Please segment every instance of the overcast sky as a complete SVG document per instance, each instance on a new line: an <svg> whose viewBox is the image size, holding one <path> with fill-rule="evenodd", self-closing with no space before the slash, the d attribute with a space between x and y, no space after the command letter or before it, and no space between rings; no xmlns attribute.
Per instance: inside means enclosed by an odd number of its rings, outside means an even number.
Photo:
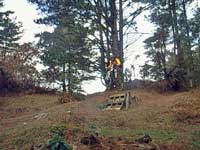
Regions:
<svg viewBox="0 0 200 150"><path fill-rule="evenodd" d="M23 38L22 36L21 42L34 42L35 40L34 35L37 33L39 33L46 30L52 30L52 28L47 26L42 25L38 25L34 23L34 20L38 18L39 18L39 14L37 10L36 11L36 6L32 5L32 4L27 2L27 0L5 0L5 9L7 10L11 10L15 12L13 16L13 17L17 17L17 21L19 21L23 23L23 27L24 31Z"/></svg>
<svg viewBox="0 0 200 150"><path fill-rule="evenodd" d="M36 6L32 5L32 4L27 2L27 0L5 0L5 8L3 9L15 11L14 17L18 16L17 17L17 21L19 21L23 23L23 27L24 31L23 36L21 40L21 42L35 42L37 41L34 37L35 34L44 31L50 31L53 29L50 27L42 25L38 25L34 23L35 18L36 19L40 17L39 13L36 9ZM133 34L128 37L129 38L125 40L125 45L127 42L129 43L136 40L136 42L132 45L125 51L125 55L126 59L125 66L126 68L130 68L131 65L134 65L136 68L136 77L139 78L139 66L144 64L144 63L146 59L143 53L145 50L143 46L143 40L149 36L150 35L146 34L141 37L137 34ZM105 90L100 80L96 80L94 81L86 82L83 86L84 89L89 93L97 92ZM138 29L139 32L150 33L152 33L153 27L153 25L149 24L143 15L139 16L141 17L136 18ZM135 56L139 54L141 57L137 60L135 60Z"/></svg>

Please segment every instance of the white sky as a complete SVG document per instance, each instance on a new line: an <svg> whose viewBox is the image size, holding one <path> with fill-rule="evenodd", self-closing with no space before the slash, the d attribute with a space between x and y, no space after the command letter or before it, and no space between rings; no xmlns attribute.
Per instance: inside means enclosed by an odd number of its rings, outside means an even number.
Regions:
<svg viewBox="0 0 200 150"><path fill-rule="evenodd" d="M24 31L23 38L22 36L21 42L34 42L35 40L34 35L37 33L39 33L46 30L50 31L53 29L50 27L42 25L38 25L34 23L34 20L38 18L39 18L39 14L37 10L36 11L36 6L32 5L32 4L27 2L27 0L5 0L5 7L3 7L7 10L11 10L15 12L13 16L13 17L17 17L17 21L18 21L22 22Z"/></svg>
<svg viewBox="0 0 200 150"><path fill-rule="evenodd" d="M40 25L35 24L34 21L36 19L40 16L37 10L36 11L36 6L32 5L32 4L27 2L27 0L5 0L5 10L11 10L15 12L14 17L18 16L17 17L17 21L19 21L23 23L23 27L24 31L23 36L21 40L21 42L35 42L38 40L34 38L34 34L39 33L45 31L51 31L52 29L51 27ZM146 57L142 54L145 50L143 46L143 40L149 36L150 35L144 35L135 42L134 45L130 46L125 52L125 57L127 58L125 63L125 67L129 69L132 64L136 67L136 78L139 78L139 66L144 64ZM100 80L96 79L98 80L93 81L89 81L84 83L83 88L87 93L91 93L103 91L105 90L104 86L102 85ZM144 16L141 16L137 18L136 19L138 26L138 30L139 32L152 33L153 27L154 26L150 24L145 20ZM128 41L129 42L133 41L137 37L129 36ZM135 56L139 54L141 56L139 59L135 60Z"/></svg>

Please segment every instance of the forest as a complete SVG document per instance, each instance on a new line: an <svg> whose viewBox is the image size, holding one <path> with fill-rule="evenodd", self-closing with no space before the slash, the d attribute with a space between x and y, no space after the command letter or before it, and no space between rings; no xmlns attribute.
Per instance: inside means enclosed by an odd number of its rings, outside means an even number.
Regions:
<svg viewBox="0 0 200 150"><path fill-rule="evenodd" d="M200 0L194 0L25 0L39 13L39 18L32 21L36 24L51 27L52 31L45 30L36 34L33 42L22 42L25 30L22 22L18 21L18 17L14 11L5 9L6 0L0 0L0 150L20 149L27 150L130 150L200 150L200 103L199 99L200 77ZM90 86L90 82L95 82L96 86L92 87L94 92L90 94L82 87ZM154 26L151 33L142 32L138 30L138 26L150 29L150 25ZM145 35L143 45L139 48L134 45L137 40ZM138 18L148 21L149 27L138 22ZM137 69L134 63L139 58L144 58ZM94 93L100 86L105 86L105 91ZM137 51L137 55L129 55L130 50ZM144 54L140 49L145 49ZM126 63L128 60L133 63ZM140 74L136 78L135 74Z"/></svg>
<svg viewBox="0 0 200 150"><path fill-rule="evenodd" d="M39 87L53 83L57 83L62 91L74 92L78 92L82 91L81 82L94 79L99 73L106 87L106 73L107 75L106 63L113 57L118 57L122 64L119 71L120 79L118 80L119 86L123 86L124 82L129 82L132 70L126 70L126 66L124 66L124 51L129 45L123 41L129 33L137 32L137 23L134 19L146 11L150 11L150 15L144 17L151 23L155 25L155 31L144 41L146 50L145 54L147 58L144 65L140 66L140 75L142 80L151 80L161 82L165 82L166 89L179 91L199 86L200 56L200 47L199 10L198 2L194 0L163 0L153 1L149 0L139 1L130 0L98 1L89 0L83 1L60 1L56 2L52 0L44 1L30 0L30 3L35 4L42 15L42 17L36 20L35 23L48 25L54 28L54 32L47 32L39 33L35 36L40 39L36 44L32 43L18 43L19 39L23 36L23 24L14 19L9 16L15 12L9 11L1 11L0 38L1 57L0 61L1 75L1 92ZM39 72L35 67L37 63L41 63L46 68ZM3 1L1 0L0 7L4 6ZM12 63L12 60L17 63Z"/></svg>

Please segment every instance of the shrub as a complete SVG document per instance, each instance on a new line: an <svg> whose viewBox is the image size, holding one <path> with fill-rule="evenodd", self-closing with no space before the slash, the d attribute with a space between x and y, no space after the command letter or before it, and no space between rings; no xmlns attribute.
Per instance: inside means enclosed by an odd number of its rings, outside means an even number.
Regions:
<svg viewBox="0 0 200 150"><path fill-rule="evenodd" d="M5 95L9 92L18 92L19 90L19 84L15 81L11 75L2 68L0 66L0 95Z"/></svg>
<svg viewBox="0 0 200 150"><path fill-rule="evenodd" d="M64 125L57 125L59 126L55 126L51 127L50 132L52 134L52 138L49 140L48 141L46 145L46 148L49 150L72 150L73 148L73 147L66 143L65 139L64 138L64 132L66 128Z"/></svg>
<svg viewBox="0 0 200 150"><path fill-rule="evenodd" d="M49 150L72 150L73 148L73 147L69 145L65 142L64 138L58 135L54 135L53 138L48 141L46 146L48 149Z"/></svg>
<svg viewBox="0 0 200 150"><path fill-rule="evenodd" d="M200 150L200 130L197 130L197 131L193 133L193 139L192 146L192 150Z"/></svg>
<svg viewBox="0 0 200 150"><path fill-rule="evenodd" d="M66 126L64 125L57 125L59 126L55 126L51 127L50 132L51 133L54 135L63 136L64 136L64 132L66 128Z"/></svg>

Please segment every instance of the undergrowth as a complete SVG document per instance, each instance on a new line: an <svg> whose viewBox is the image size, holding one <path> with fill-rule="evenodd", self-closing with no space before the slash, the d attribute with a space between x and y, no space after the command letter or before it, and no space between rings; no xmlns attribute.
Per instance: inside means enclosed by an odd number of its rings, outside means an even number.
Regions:
<svg viewBox="0 0 200 150"><path fill-rule="evenodd" d="M64 131L66 130L66 126L64 125L57 125L59 126L55 126L51 127L50 131L51 135L51 139L49 139L45 147L47 148L45 149L52 150L71 150L74 148L68 144L65 140L64 135Z"/></svg>
<svg viewBox="0 0 200 150"><path fill-rule="evenodd" d="M193 137L192 140L192 150L200 150L200 130L198 130L194 132L192 136Z"/></svg>
<svg viewBox="0 0 200 150"><path fill-rule="evenodd" d="M135 129L136 130L130 129L113 129L105 128L101 128L99 132L100 135L105 136L122 137L135 137L146 134L150 135L153 139L161 141L166 140L176 139L178 136L176 132L177 131L169 130L171 131L167 130L151 130Z"/></svg>

